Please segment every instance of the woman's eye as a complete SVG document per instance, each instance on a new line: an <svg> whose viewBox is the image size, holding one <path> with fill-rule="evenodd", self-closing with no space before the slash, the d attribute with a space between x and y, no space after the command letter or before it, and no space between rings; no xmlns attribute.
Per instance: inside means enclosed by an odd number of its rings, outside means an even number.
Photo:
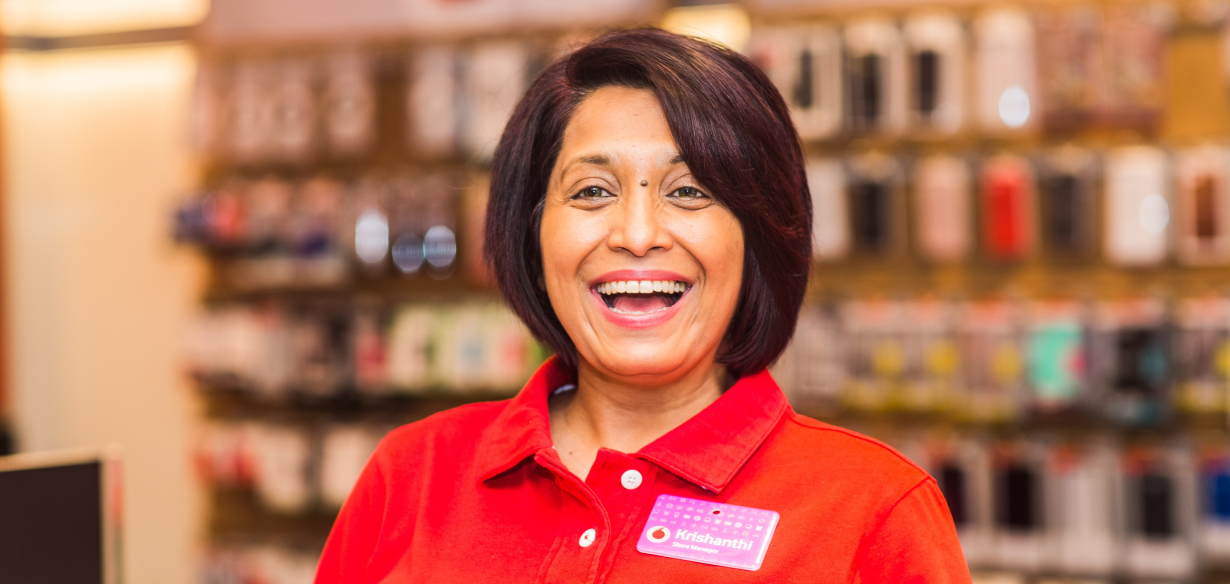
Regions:
<svg viewBox="0 0 1230 584"><path fill-rule="evenodd" d="M573 196L574 199L593 199L609 197L612 195L603 188L595 186L590 186L582 189Z"/></svg>
<svg viewBox="0 0 1230 584"><path fill-rule="evenodd" d="M694 187L681 187L672 193L671 196L683 199L698 199L707 198L707 195Z"/></svg>

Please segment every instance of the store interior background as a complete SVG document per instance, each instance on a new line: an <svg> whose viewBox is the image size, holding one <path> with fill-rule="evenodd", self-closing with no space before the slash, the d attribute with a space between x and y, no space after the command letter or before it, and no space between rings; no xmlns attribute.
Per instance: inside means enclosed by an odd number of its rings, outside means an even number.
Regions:
<svg viewBox="0 0 1230 584"><path fill-rule="evenodd" d="M959 502L961 534L979 581L1230 582L1230 150L1230 1L752 0L734 4L657 0L0 0L5 49L0 64L0 292L3 296L0 419L16 451L31 452L119 444L125 465L124 582L305 584L345 490L380 434L445 407L510 395L545 354L498 304L475 253L490 150L525 80L543 63L608 26L654 24L714 38L754 57L784 91L803 135L817 217L816 269L796 343L774 372L798 410L885 439L932 472Z"/></svg>

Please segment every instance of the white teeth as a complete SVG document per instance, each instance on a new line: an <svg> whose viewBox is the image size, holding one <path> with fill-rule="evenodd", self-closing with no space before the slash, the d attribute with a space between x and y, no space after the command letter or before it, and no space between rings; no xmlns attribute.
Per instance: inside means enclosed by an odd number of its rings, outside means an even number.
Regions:
<svg viewBox="0 0 1230 584"><path fill-rule="evenodd" d="M641 294L658 293L665 293L672 294L686 292L687 286L684 282L674 281L667 281L631 280L629 281L622 281L606 282L598 284L595 289L601 294L606 295L625 293Z"/></svg>
<svg viewBox="0 0 1230 584"><path fill-rule="evenodd" d="M611 308L612 311L617 313L635 315L640 315L649 314L661 311L666 310L670 307L663 307L658 309L646 312L625 311L618 308Z"/></svg>

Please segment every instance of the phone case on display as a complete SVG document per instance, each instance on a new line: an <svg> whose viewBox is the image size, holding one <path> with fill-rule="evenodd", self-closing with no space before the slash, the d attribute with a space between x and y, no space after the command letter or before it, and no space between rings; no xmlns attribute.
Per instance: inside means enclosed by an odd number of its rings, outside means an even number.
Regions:
<svg viewBox="0 0 1230 584"><path fill-rule="evenodd" d="M423 237L424 266L428 275L435 279L446 279L455 273L458 250L456 234L457 225L456 208L456 198L459 190L454 186L458 181L446 175L437 174L426 177L415 186L420 191L419 200L423 202L422 211L426 228Z"/></svg>
<svg viewBox="0 0 1230 584"><path fill-rule="evenodd" d="M1026 396L1025 370L1026 362L1024 341L1019 306L1007 301L966 302L961 309L959 336L960 355L963 373L964 394L958 404L958 413L977 421L1006 421L1018 416Z"/></svg>
<svg viewBox="0 0 1230 584"><path fill-rule="evenodd" d="M255 477L255 489L262 503L271 510L283 513L298 513L306 509L312 502L314 494L310 478L311 456L312 451L310 438L303 429L262 423L252 425L251 440Z"/></svg>
<svg viewBox="0 0 1230 584"><path fill-rule="evenodd" d="M234 183L207 194L203 202L203 234L209 246L214 249L232 251L243 246L247 228L246 221L247 215L244 203L242 185Z"/></svg>
<svg viewBox="0 0 1230 584"><path fill-rule="evenodd" d="M285 233L295 189L293 183L274 177L268 177L254 182L237 185L239 192L243 193L245 216L245 250L254 254L273 254L286 255L291 251L286 244Z"/></svg>
<svg viewBox="0 0 1230 584"><path fill-rule="evenodd" d="M344 388L351 376L348 347L350 322L348 316L339 311L321 308L313 311L303 311L289 318L288 331L292 363L291 386L298 392L309 396L322 397L334 395Z"/></svg>
<svg viewBox="0 0 1230 584"><path fill-rule="evenodd" d="M994 519L992 495L993 476L989 454L981 441L968 438L960 439L950 438L930 441L926 444L927 460L924 465L936 481L950 510L967 563L973 568L992 565Z"/></svg>
<svg viewBox="0 0 1230 584"><path fill-rule="evenodd" d="M351 264L344 251L353 244L353 223L343 208L348 195L344 184L327 177L315 177L301 184L292 202L291 215L286 233L294 259L295 281L305 286L314 287L335 286L349 278Z"/></svg>
<svg viewBox="0 0 1230 584"><path fill-rule="evenodd" d="M1001 155L988 160L985 164L981 180L981 200L983 244L986 255L994 260L1009 261L1022 260L1030 254L1034 247L1035 213L1033 170L1025 159L1009 155Z"/></svg>
<svg viewBox="0 0 1230 584"><path fill-rule="evenodd" d="M1176 404L1187 412L1226 413L1230 397L1230 300L1222 296L1182 299L1177 306L1174 357Z"/></svg>
<svg viewBox="0 0 1230 584"><path fill-rule="evenodd" d="M903 324L903 305L898 302L883 300L847 301L840 309L847 361L846 368L850 375L843 400L852 408L866 410L882 410L900 402L907 361Z"/></svg>
<svg viewBox="0 0 1230 584"><path fill-rule="evenodd" d="M922 253L927 259L937 262L956 262L968 257L971 247L971 213L970 174L967 164L960 158L941 155L925 158L918 163L914 172L914 204L918 245Z"/></svg>
<svg viewBox="0 0 1230 584"><path fill-rule="evenodd" d="M270 64L258 61L241 61L235 65L227 99L224 138L228 155L241 165L263 161L268 155L275 125Z"/></svg>
<svg viewBox="0 0 1230 584"><path fill-rule="evenodd" d="M273 159L289 162L304 162L313 154L317 147L318 112L314 89L316 73L310 62L302 60L286 60L276 64L273 75L274 79L271 90L272 130L270 137L270 155Z"/></svg>
<svg viewBox="0 0 1230 584"><path fill-rule="evenodd" d="M318 469L321 501L326 506L332 509L340 509L358 479L369 457L375 450L379 437L370 427L360 424L334 425L325 430L322 435Z"/></svg>
<svg viewBox="0 0 1230 584"><path fill-rule="evenodd" d="M1201 514L1199 533L1200 548L1203 556L1223 562L1230 558L1230 451L1222 444L1220 440L1201 446L1199 463L1200 479Z"/></svg>
<svg viewBox="0 0 1230 584"><path fill-rule="evenodd" d="M1041 443L1020 440L999 442L993 446L992 453L994 476L995 524L994 548L997 565L1008 570L1034 572L1049 568L1054 558L1048 556L1044 507L1044 471L1049 449Z"/></svg>
<svg viewBox="0 0 1230 584"><path fill-rule="evenodd" d="M823 26L770 28L756 30L750 42L748 54L768 75L788 104L802 140L816 140L830 137L840 132L843 119L843 54L840 36L834 28Z"/></svg>
<svg viewBox="0 0 1230 584"><path fill-rule="evenodd" d="M391 243L389 219L387 209L392 196L392 186L372 177L362 179L351 189L350 198L353 237L348 239L351 244L354 259L367 274L378 274L385 271Z"/></svg>
<svg viewBox="0 0 1230 584"><path fill-rule="evenodd" d="M1008 8L995 8L979 14L974 21L975 51L978 121L983 130L989 132L1007 132L1018 131L1032 127L1037 117L1037 88L1034 46L1034 28L1030 16L1022 10Z"/></svg>
<svg viewBox="0 0 1230 584"><path fill-rule="evenodd" d="M370 56L356 52L341 52L327 58L325 62L325 83L322 100L326 134L330 152L335 156L348 158L365 154L374 146L377 139L377 94L375 64Z"/></svg>
<svg viewBox="0 0 1230 584"><path fill-rule="evenodd" d="M1189 265L1218 265L1230 263L1230 148L1218 146L1206 146L1180 152L1176 157L1175 170L1177 186L1175 205L1176 248L1178 260Z"/></svg>
<svg viewBox="0 0 1230 584"><path fill-rule="evenodd" d="M487 368L488 386L504 392L516 392L546 358L543 348L530 334L518 317L501 304L490 304L484 308L484 316L488 324L488 342L491 346L490 359Z"/></svg>
<svg viewBox="0 0 1230 584"><path fill-rule="evenodd" d="M1103 31L1101 13L1097 7L1085 5L1071 6L1050 6L1038 11L1035 16L1040 88L1037 102L1044 105L1046 127L1063 131L1085 126L1101 117L1107 105L1105 59L1102 40Z"/></svg>
<svg viewBox="0 0 1230 584"><path fill-rule="evenodd" d="M197 65L196 75L193 86L189 117L190 142L195 153L205 159L214 159L221 155L223 135L224 89L227 79L227 70L216 62L202 62Z"/></svg>
<svg viewBox="0 0 1230 584"><path fill-rule="evenodd" d="M899 31L892 21L879 19L867 19L850 22L844 30L846 60L849 126L856 132L865 133L896 134L905 129L907 118L907 73L905 47Z"/></svg>
<svg viewBox="0 0 1230 584"><path fill-rule="evenodd" d="M810 305L804 307L800 313L795 335L784 359L787 363L779 365L789 388L788 395L793 405L806 407L807 411L826 410L836 410L847 378L840 323L832 305Z"/></svg>
<svg viewBox="0 0 1230 584"><path fill-rule="evenodd" d="M852 251L862 255L892 256L900 251L903 237L905 213L899 166L895 158L879 154L869 154L849 160L846 186L847 206L849 211Z"/></svg>
<svg viewBox="0 0 1230 584"><path fill-rule="evenodd" d="M1082 261L1091 259L1096 251L1097 214L1095 205L1097 170L1093 154L1086 150L1071 146L1066 146L1042 156L1039 162L1040 169L1039 184L1039 223L1041 242L1049 259L1060 261Z"/></svg>
<svg viewBox="0 0 1230 584"><path fill-rule="evenodd" d="M906 353L906 368L904 385L902 393L903 405L909 409L919 411L933 410L956 401L961 393L960 358L957 343L956 327L957 309L952 303L936 299L922 298L904 304Z"/></svg>
<svg viewBox="0 0 1230 584"><path fill-rule="evenodd" d="M1105 60L1107 91L1107 123L1114 126L1153 129L1161 120L1166 107L1168 44L1171 30L1176 19L1176 8L1168 3L1150 2L1146 3L1112 3L1105 8L1104 45L1102 53Z"/></svg>
<svg viewBox="0 0 1230 584"><path fill-rule="evenodd" d="M1196 571L1196 548L1193 533L1196 516L1197 472L1191 451L1179 444L1160 447L1132 446L1121 455L1123 521L1127 528L1124 558L1127 573L1136 578L1184 580L1190 578Z"/></svg>
<svg viewBox="0 0 1230 584"><path fill-rule="evenodd" d="M1118 452L1112 444L1099 440L1085 444L1062 443L1052 449L1046 464L1045 493L1049 552L1054 568L1063 573L1105 577L1113 575L1121 553L1114 501L1110 495L1116 489Z"/></svg>
<svg viewBox="0 0 1230 584"><path fill-rule="evenodd" d="M320 550L309 551L265 543L260 545L250 544L217 550L206 560L204 582L260 582L266 584L290 584L313 581Z"/></svg>
<svg viewBox="0 0 1230 584"><path fill-rule="evenodd" d="M810 159L806 165L809 191L812 199L813 217L813 257L818 260L833 260L844 256L849 252L850 244L849 216L847 208L845 171L839 161L830 159Z"/></svg>
<svg viewBox="0 0 1230 584"><path fill-rule="evenodd" d="M268 397L283 397L295 382L296 357L287 312L282 306L243 307L240 314L242 321L240 334L251 335L248 339L235 342L234 351L245 362L240 368L241 387L250 387L255 393Z"/></svg>
<svg viewBox="0 0 1230 584"><path fill-rule="evenodd" d="M423 212L422 194L415 180L409 177L401 177L395 181L392 187L393 196L389 205L389 256L397 272L403 276L408 277L421 273L425 262L425 253L423 237L427 229L426 218Z"/></svg>
<svg viewBox="0 0 1230 584"><path fill-rule="evenodd" d="M452 388L459 392L478 389L484 377L482 373L486 346L484 335L485 331L480 314L471 306L459 306L440 311L434 323L433 335L432 384Z"/></svg>
<svg viewBox="0 0 1230 584"><path fill-rule="evenodd" d="M389 359L386 375L390 390L405 393L413 393L424 389L430 384L431 366L431 348L436 316L433 308L427 305L411 304L397 307L388 334Z"/></svg>
<svg viewBox="0 0 1230 584"><path fill-rule="evenodd" d="M1088 346L1086 333L1087 325L1083 307L1079 302L1061 301L1035 302L1029 308L1029 330L1027 344L1028 377L1034 407L1043 413L1075 408L1087 395Z"/></svg>
<svg viewBox="0 0 1230 584"><path fill-rule="evenodd" d="M444 157L456 152L458 126L460 122L457 107L459 92L459 55L454 47L441 45L421 48L411 58L410 85L407 97L407 120L409 124L406 135L410 138L411 146L419 152L428 156Z"/></svg>
<svg viewBox="0 0 1230 584"><path fill-rule="evenodd" d="M388 355L387 336L388 324L384 314L378 309L369 307L358 311L354 314L350 342L352 352L353 374L355 388L363 393L377 395L384 393L387 389L387 369Z"/></svg>
<svg viewBox="0 0 1230 584"><path fill-rule="evenodd" d="M1161 422L1169 412L1171 369L1171 333L1166 306L1160 301L1152 299L1103 301L1096 306L1091 348L1092 382L1100 410L1111 420L1127 424L1151 424Z"/></svg>
<svg viewBox="0 0 1230 584"><path fill-rule="evenodd" d="M909 115L911 127L936 134L953 134L961 128L965 120L965 104L966 82L965 63L967 58L965 33L959 21L953 15L938 13L917 16L906 20L903 30L909 53Z"/></svg>
<svg viewBox="0 0 1230 584"><path fill-rule="evenodd" d="M971 572L971 584L1026 584L1031 581L1023 574L990 570L985 572Z"/></svg>
<svg viewBox="0 0 1230 584"><path fill-rule="evenodd" d="M1170 194L1167 156L1161 149L1149 146L1117 148L1108 154L1106 163L1104 236L1106 257L1113 263L1125 266L1147 266L1161 264L1169 255Z"/></svg>
<svg viewBox="0 0 1230 584"><path fill-rule="evenodd" d="M463 148L484 160L490 160L507 121L523 92L528 55L528 49L524 43L513 41L494 41L481 43L463 55L462 67L463 75L462 119L460 139Z"/></svg>
<svg viewBox="0 0 1230 584"><path fill-rule="evenodd" d="M489 267L483 256L483 250L485 235L485 224L490 188L490 175L486 173L479 173L470 177L462 194L460 238L465 243L460 249L461 256L460 260L461 268L470 282L484 287L494 286L494 277L489 271Z"/></svg>

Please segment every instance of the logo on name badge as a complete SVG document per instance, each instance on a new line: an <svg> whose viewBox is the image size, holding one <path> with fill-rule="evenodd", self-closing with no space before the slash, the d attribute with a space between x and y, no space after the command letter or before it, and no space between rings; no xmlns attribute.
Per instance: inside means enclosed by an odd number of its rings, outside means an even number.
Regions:
<svg viewBox="0 0 1230 584"><path fill-rule="evenodd" d="M638 551L652 555L752 571L759 570L780 517L777 512L676 496L659 495L654 505L637 545Z"/></svg>

